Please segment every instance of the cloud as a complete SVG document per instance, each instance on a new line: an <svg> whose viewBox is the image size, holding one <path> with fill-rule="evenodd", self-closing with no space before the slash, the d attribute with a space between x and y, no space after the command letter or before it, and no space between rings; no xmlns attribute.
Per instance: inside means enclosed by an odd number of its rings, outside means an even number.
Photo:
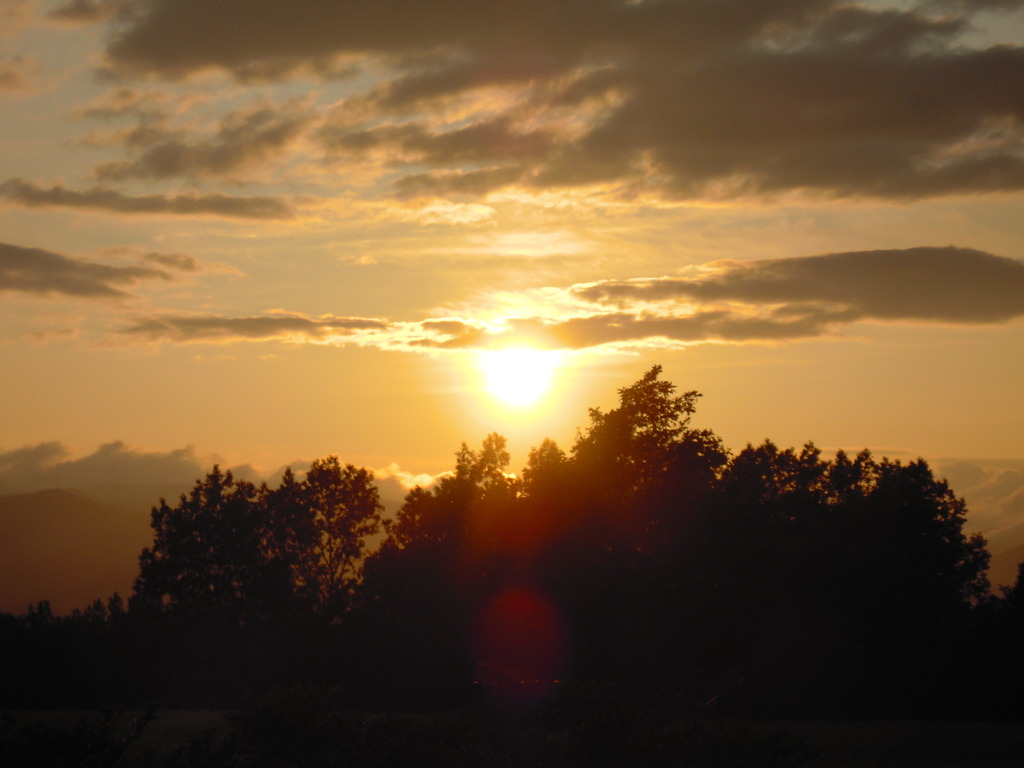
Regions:
<svg viewBox="0 0 1024 768"><path fill-rule="evenodd" d="M162 496L173 504L178 494L185 493L216 464L224 466L223 459L215 455L200 455L193 446L162 452L133 449L120 440L103 444L90 454L72 459L70 449L61 442L51 441L7 451L0 450L0 495L35 492L55 488L76 489L101 502L131 511L145 511ZM386 467L372 470L384 504L389 514L394 514L409 491L418 486L430 487L442 476L411 472L393 462ZM233 477L255 483L266 482L271 488L280 485L285 467L269 472L246 464L230 467ZM310 466L309 460L297 460L288 464L300 481Z"/></svg>
<svg viewBox="0 0 1024 768"><path fill-rule="evenodd" d="M193 257L183 254L163 254L154 252L145 254L143 260L168 268L186 272L197 272L200 268L199 262Z"/></svg>
<svg viewBox="0 0 1024 768"><path fill-rule="evenodd" d="M130 286L145 280L173 280L172 276L166 271L149 267L112 265L77 259L38 248L30 248L0 242L0 292L10 291L42 295L59 295L95 299L123 298L130 295L120 286Z"/></svg>
<svg viewBox="0 0 1024 768"><path fill-rule="evenodd" d="M0 198L29 207L58 207L97 210L131 214L190 215L206 215L250 219L283 219L292 217L295 213L289 203L282 198L266 196L239 196L216 193L187 193L175 195L127 195L105 186L94 186L82 191L71 190L61 185L56 185L46 188L26 179L14 178L0 184Z"/></svg>
<svg viewBox="0 0 1024 768"><path fill-rule="evenodd" d="M978 12L1021 9L1019 1L924 2L887 8L834 0L548 0L543 3L511 3L506 0L437 0L427 13L413 0L382 0L372 4L323 0L254 4L238 0L151 0L113 28L106 53L110 66L125 75L177 78L220 69L242 77L256 68L283 80L334 59L375 64L385 77L342 104L319 136L332 150L370 157L384 152L421 166L398 184L403 194L484 194L503 185L528 185L536 189L619 184L626 193L638 187L675 199L717 199L798 191L820 196L901 199L1024 189L1024 48L1015 44L975 50L961 44ZM192 146L169 138L130 163L107 167L111 178L231 170L226 140ZM431 116L431 124L405 119L411 111ZM460 109L444 109L454 99L463 99Z"/></svg>
<svg viewBox="0 0 1024 768"><path fill-rule="evenodd" d="M107 21L130 4L130 0L69 0L64 4L48 12L48 18L61 22L72 24L87 24Z"/></svg>
<svg viewBox="0 0 1024 768"><path fill-rule="evenodd" d="M439 171L406 175L397 180L394 185L395 190L400 196L409 198L422 197L459 197L464 196L479 197L514 182L523 175L523 169L514 166L481 169L472 171Z"/></svg>
<svg viewBox="0 0 1024 768"><path fill-rule="evenodd" d="M31 10L34 0L0 0L0 37L13 37L31 17Z"/></svg>
<svg viewBox="0 0 1024 768"><path fill-rule="evenodd" d="M272 340L317 342L336 337L344 337L359 331L384 329L387 325L382 321L370 318L326 316L315 317L283 312L270 315L237 317L218 315L164 315L140 318L120 331L122 335L148 341L169 341L181 343L197 342L218 343L237 341L263 341Z"/></svg>
<svg viewBox="0 0 1024 768"><path fill-rule="evenodd" d="M132 450L120 441L104 444L91 454L77 459L70 459L70 451L63 443L53 441L20 448L0 453L0 493L21 493L50 488L85 488L96 485L129 483L166 485L179 484L183 490L192 485L196 479L207 472L215 459L197 456L192 446L163 453Z"/></svg>
<svg viewBox="0 0 1024 768"><path fill-rule="evenodd" d="M127 148L138 153L133 159L99 164L95 175L104 180L147 179L162 179L180 176L193 177L218 176L247 170L283 153L313 120L313 115L305 101L293 100L283 105L261 104L234 111L222 118L214 135L200 138L188 137L181 131L163 128L144 121L139 130L131 132L124 138Z"/></svg>
<svg viewBox="0 0 1024 768"><path fill-rule="evenodd" d="M939 322L964 325L1008 322L1024 316L1024 262L971 249L951 247L924 247L901 250L880 250L741 262L722 261L688 269L684 275L582 284L546 294L547 312L492 318L450 318L389 327L390 343L407 349L460 350L523 344L547 348L580 349L611 347L621 349L659 348L709 342L768 343L824 337L858 321L895 322Z"/></svg>
<svg viewBox="0 0 1024 768"><path fill-rule="evenodd" d="M954 492L965 499L969 508L968 520L972 530L981 530L989 541L989 550L996 554L1020 545L1024 538L1024 461L1011 459L1000 460L984 459L943 459L937 468L937 474L946 478Z"/></svg>
<svg viewBox="0 0 1024 768"><path fill-rule="evenodd" d="M785 341L818 337L829 331L832 324L842 318L826 313L811 312L795 317L753 317L721 310L717 311L698 311L680 315L624 312L592 313L563 318L547 317L522 317L504 318L499 322L467 322L460 325L427 322L422 325L423 335L405 340L409 347L440 350L482 349L524 344L541 348L556 348L577 350L607 347L622 349L658 348L716 341L752 343Z"/></svg>
<svg viewBox="0 0 1024 768"><path fill-rule="evenodd" d="M124 338L182 343L274 340L300 343L351 344L405 352L444 352L499 348L514 345L576 350L605 348L623 350L676 347L700 343L773 343L831 336L856 322L980 324L1005 323L1024 316L1024 262L976 250L949 246L855 252L741 262L720 261L686 269L683 275L598 282L544 290L532 298L502 294L502 303L520 308L515 314L501 314L485 304L479 311L406 322L333 315L314 317L282 311L261 316L165 315L141 318L120 332Z"/></svg>
<svg viewBox="0 0 1024 768"><path fill-rule="evenodd" d="M4 59L0 59L0 92L8 91L10 92L27 90L31 88L39 71L39 65L37 61L29 57L18 55Z"/></svg>
<svg viewBox="0 0 1024 768"><path fill-rule="evenodd" d="M375 478L378 485L388 484L392 489L394 495L402 496L417 487L425 488L434 485L441 476L449 473L445 472L438 475L433 475L426 473L416 473L403 469L397 463L393 462L386 467L373 470Z"/></svg>
<svg viewBox="0 0 1024 768"><path fill-rule="evenodd" d="M166 116L161 108L171 98L166 94L156 91L143 91L125 86L114 88L75 110L75 115L81 118L100 119L108 120L128 115L163 120Z"/></svg>
<svg viewBox="0 0 1024 768"><path fill-rule="evenodd" d="M1024 315L1024 262L971 249L951 247L921 247L909 249L837 253L804 257L746 261L725 261L708 265L706 274L694 277L671 277L625 281L605 281L574 289L578 297L597 303L626 304L645 301L666 302L685 300L709 303L735 300L751 306L777 306L776 314L804 315L840 307L846 319L915 320L961 323L1001 323Z"/></svg>
<svg viewBox="0 0 1024 768"><path fill-rule="evenodd" d="M509 161L518 159L542 157L549 150L552 138L548 132L542 130L524 131L517 129L508 117L478 122L468 126L444 131L435 131L422 124L412 123L359 130L327 124L317 131L326 148L363 151L385 147L396 153L403 155L411 162L424 162L434 165L447 165L452 163Z"/></svg>

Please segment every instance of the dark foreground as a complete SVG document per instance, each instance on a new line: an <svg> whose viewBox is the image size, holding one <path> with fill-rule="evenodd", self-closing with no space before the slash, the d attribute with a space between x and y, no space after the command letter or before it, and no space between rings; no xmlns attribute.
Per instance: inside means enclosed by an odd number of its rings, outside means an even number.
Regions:
<svg viewBox="0 0 1024 768"><path fill-rule="evenodd" d="M231 713L212 710L156 710L145 712L4 712L0 732L0 755L5 766L96 766L190 768L197 766L405 766L421 764L483 768L491 766L680 766L688 768L949 768L1017 768L1024 753L1024 723L944 721L754 721L672 715L638 708L551 708L526 714L486 708L469 711L421 714L377 714L348 710L323 710L295 701L265 702Z"/></svg>

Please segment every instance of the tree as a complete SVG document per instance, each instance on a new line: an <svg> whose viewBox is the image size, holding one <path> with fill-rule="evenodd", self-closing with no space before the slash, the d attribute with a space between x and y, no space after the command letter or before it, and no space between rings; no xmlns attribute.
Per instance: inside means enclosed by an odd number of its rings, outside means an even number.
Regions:
<svg viewBox="0 0 1024 768"><path fill-rule="evenodd" d="M371 472L341 463L335 455L312 463L305 481L298 482L289 468L275 490L236 480L216 467L172 508L163 499L151 514L155 542L140 555L140 572L134 587L136 605L178 612L248 616L260 615L298 608L301 601L309 608L343 610L358 574L367 538L378 532L382 508Z"/></svg>
<svg viewBox="0 0 1024 768"><path fill-rule="evenodd" d="M691 391L675 396L675 385L658 379L663 368L654 365L638 382L619 390L619 407L605 413L598 408L589 409L590 428L578 436L572 452L574 461L589 473L593 481L628 492L636 492L664 477L671 464L675 448L685 440L691 415L695 412L700 393Z"/></svg>
<svg viewBox="0 0 1024 768"><path fill-rule="evenodd" d="M178 505L171 508L163 498L152 511L153 545L144 549L140 557L140 572L134 584L135 603L157 609L202 614L238 615L261 611L261 601L271 593L289 590L290 584L281 581L286 575L268 544L272 539L265 507L259 503L259 491L252 483L235 480L230 471L223 474L216 465L205 478L197 482L190 494L181 496Z"/></svg>
<svg viewBox="0 0 1024 768"><path fill-rule="evenodd" d="M571 469L579 495L589 511L584 522L596 551L618 552L629 558L640 552L671 549L693 518L729 454L712 431L691 429L690 422L701 394L692 390L676 396L676 385L659 379L662 369L654 365L637 383L619 390L619 406L606 413L590 408L590 428L579 434L571 454Z"/></svg>
<svg viewBox="0 0 1024 768"><path fill-rule="evenodd" d="M373 685L382 697L455 702L473 689L467 632L476 602L491 590L501 571L497 563L505 549L507 525L517 509L519 482L507 472L509 457L506 438L493 432L486 437L478 451L463 443L455 455L455 469L428 489L414 488L407 496L394 521L387 526L388 535L380 550L367 559L364 582L361 586L363 628L370 638L367 654L374 660Z"/></svg>
<svg viewBox="0 0 1024 768"><path fill-rule="evenodd" d="M523 489L525 496L533 498L555 493L561 490L560 485L564 480L568 464L566 455L552 439L546 437L539 447L533 448L529 453L527 466L523 469L522 476Z"/></svg>
<svg viewBox="0 0 1024 768"><path fill-rule="evenodd" d="M306 549L299 554L297 573L301 585L311 590L320 605L336 612L346 609L360 573L367 539L379 533L383 508L371 472L347 464L342 466L336 455L313 461L298 495L306 511L306 525L312 524L312 535Z"/></svg>
<svg viewBox="0 0 1024 768"><path fill-rule="evenodd" d="M828 462L810 442L798 451L765 442L736 454L721 474L689 561L713 588L713 602L698 606L693 613L717 617L709 627L707 647L726 665L742 668L750 697L779 697L784 690L795 701L850 707L863 690L858 706L879 707L867 697L885 684L887 706L909 709L932 697L939 701L937 672L949 664L941 660L965 633L972 606L983 600L988 591L986 542L978 535L964 534L966 508L943 481L935 479L925 462L875 461L866 450L851 459L844 451Z"/></svg>

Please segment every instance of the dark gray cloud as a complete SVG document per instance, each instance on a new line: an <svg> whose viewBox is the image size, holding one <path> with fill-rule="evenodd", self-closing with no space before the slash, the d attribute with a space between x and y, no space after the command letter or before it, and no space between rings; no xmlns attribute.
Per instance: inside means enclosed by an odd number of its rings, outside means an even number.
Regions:
<svg viewBox="0 0 1024 768"><path fill-rule="evenodd" d="M392 66L392 77L361 98L375 111L365 125L332 124L320 135L328 146L364 153L390 147L425 166L398 183L400 191L481 194L502 183L558 187L597 183L645 182L676 198L719 197L801 190L827 196L869 196L900 199L1024 189L1024 48L1010 45L975 51L959 44L977 11L1021 9L1020 0L925 2L898 10L857 5L841 0L522 0L434 0L427 9L412 0L298 0L255 4L241 0L150 0L115 27L106 52L112 67L124 73L179 77L216 68L240 74L260 66L282 78L332 58L369 57ZM412 109L428 113L436 100L497 84L519 94L503 113L500 105L446 132L388 119ZM150 148L134 165L111 167L109 173L158 177L190 166L215 167L214 152L171 143ZM604 105L570 130L560 118L586 101ZM504 175L472 176L497 166Z"/></svg>
<svg viewBox="0 0 1024 768"><path fill-rule="evenodd" d="M299 339L309 341L319 340L334 336L344 336L360 330L384 330L388 325L378 319L329 316L312 317L296 314L279 313L270 315L237 317L218 315L164 315L140 318L120 331L123 335L148 341L197 342L210 342L284 340Z"/></svg>
<svg viewBox="0 0 1024 768"><path fill-rule="evenodd" d="M166 271L149 267L112 265L73 258L39 248L24 247L0 242L0 292L10 291L42 295L59 295L100 299L123 298L129 295L123 288L145 280L171 280L172 276Z"/></svg>
<svg viewBox="0 0 1024 768"><path fill-rule="evenodd" d="M160 179L180 176L197 177L224 175L250 169L283 153L313 120L313 115L304 103L293 101L283 105L261 105L232 112L222 119L215 134L207 137L188 136L180 131L144 124L125 141L126 146L138 154L132 159L101 164L96 169L97 176L105 180L144 179Z"/></svg>
<svg viewBox="0 0 1024 768"><path fill-rule="evenodd" d="M29 207L59 207L88 209L135 214L204 215L251 219L284 219L294 215L291 205L281 198L265 196L237 196L218 193L187 193L175 195L127 195L104 186L94 186L82 191L75 191L60 185L44 187L24 179L14 178L0 184L0 198Z"/></svg>
<svg viewBox="0 0 1024 768"><path fill-rule="evenodd" d="M447 87L459 89L481 82L504 82L557 75L604 50L628 56L682 42L702 50L742 40L767 24L797 18L814 9L833 5L822 0L701 0L636 3L619 0L434 0L427 12L417 0L379 0L371 5L355 0L298 0L253 4L244 0L223 0L215 4L196 0L154 0L143 5L137 15L115 32L107 51L113 63L131 71L179 76L207 68L236 69L256 61L292 61L297 66L310 59L346 53L384 55L419 60L430 73L417 76L428 81L458 81ZM438 87L422 86L416 90L439 91Z"/></svg>
<svg viewBox="0 0 1024 768"><path fill-rule="evenodd" d="M916 320L958 323L999 323L1024 315L1024 262L971 249L951 247L922 247L909 249L838 253L814 256L711 264L711 274L695 277L669 277L646 280L608 281L574 289L577 296L589 301L622 305L645 301L689 300L706 303L735 301L754 306L781 305L780 311L797 316L829 307L846 313L846 319Z"/></svg>

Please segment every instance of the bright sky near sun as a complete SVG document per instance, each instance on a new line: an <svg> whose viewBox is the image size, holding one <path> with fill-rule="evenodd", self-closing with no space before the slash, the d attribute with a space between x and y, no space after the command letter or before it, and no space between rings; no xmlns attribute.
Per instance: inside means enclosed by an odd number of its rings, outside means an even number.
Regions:
<svg viewBox="0 0 1024 768"><path fill-rule="evenodd" d="M679 389L703 392L694 424L716 430L733 450L768 437L785 447L813 440L824 449L865 447L895 456L1024 458L1024 4L1019 0L864 2L829 0L267 0L0 0L0 476L39 462L88 456L107 443L126 453L188 452L268 469L333 453L359 465L432 473L452 468L455 450L496 430L509 438L516 471L545 436L568 449L590 406L614 407L617 392L658 362Z"/></svg>

